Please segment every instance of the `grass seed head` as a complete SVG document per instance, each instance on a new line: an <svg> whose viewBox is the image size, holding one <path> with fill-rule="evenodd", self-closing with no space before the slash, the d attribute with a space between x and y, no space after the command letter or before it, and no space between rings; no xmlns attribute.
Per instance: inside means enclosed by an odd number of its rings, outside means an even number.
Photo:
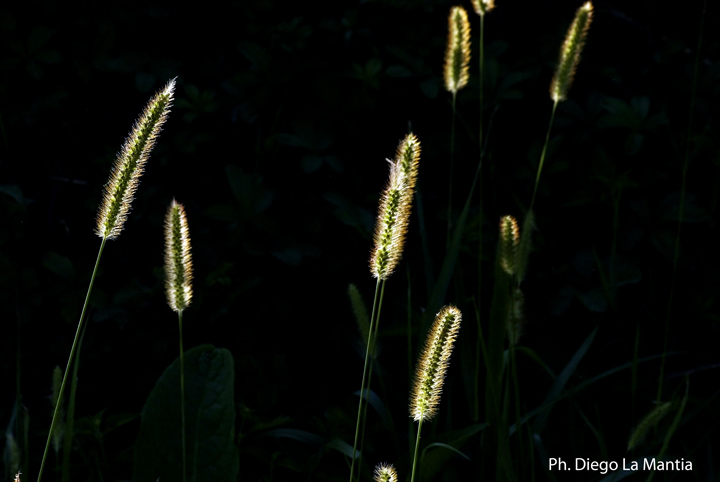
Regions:
<svg viewBox="0 0 720 482"><path fill-rule="evenodd" d="M165 274L166 278L165 285L168 304L175 312L181 312L189 306L192 298L192 280L193 274L189 232L186 214L183 205L173 200L167 212L165 222Z"/></svg>
<svg viewBox="0 0 720 482"><path fill-rule="evenodd" d="M494 0L473 0L473 5L476 13L481 16L490 11L495 7Z"/></svg>
<svg viewBox="0 0 720 482"><path fill-rule="evenodd" d="M374 246L370 261L371 272L375 278L385 280L392 274L402 256L410 214L420 155L420 143L413 134L408 134L398 147L394 161L388 160L390 167L389 180L381 199L374 234Z"/></svg>
<svg viewBox="0 0 720 482"><path fill-rule="evenodd" d="M395 162L400 163L402 176L404 177L404 181L413 193L417 181L418 169L421 151L420 143L418 139L414 134L410 133L399 143L396 152Z"/></svg>
<svg viewBox="0 0 720 482"><path fill-rule="evenodd" d="M374 476L374 482L398 482L398 478L396 470L392 464L380 463L375 467Z"/></svg>
<svg viewBox="0 0 720 482"><path fill-rule="evenodd" d="M519 229L517 221L512 215L506 215L501 218L500 223L499 257L500 265L505 272L510 275L516 274L517 266L517 259L520 240Z"/></svg>
<svg viewBox="0 0 720 482"><path fill-rule="evenodd" d="M550 88L550 93L552 100L556 103L566 99L568 91L574 78L575 73L586 38L589 27L592 20L593 7L591 2L587 2L577 10L575 17L568 31L564 42L560 51L559 62L552 80Z"/></svg>
<svg viewBox="0 0 720 482"><path fill-rule="evenodd" d="M442 308L437 315L424 346L416 371L413 391L410 406L410 413L415 421L426 420L431 420L437 412L444 380L457 334L460 328L461 314L460 310L451 304Z"/></svg>
<svg viewBox="0 0 720 482"><path fill-rule="evenodd" d="M134 125L115 161L111 171L110 178L104 187L103 197L97 217L97 222L95 233L102 238L115 239L120 233L126 220L146 162L170 110L172 103L176 79L172 79L151 99Z"/></svg>
<svg viewBox="0 0 720 482"><path fill-rule="evenodd" d="M470 27L466 10L460 6L452 6L450 12L448 19L448 37L445 57L444 76L446 90L454 94L468 84L469 76L470 48Z"/></svg>

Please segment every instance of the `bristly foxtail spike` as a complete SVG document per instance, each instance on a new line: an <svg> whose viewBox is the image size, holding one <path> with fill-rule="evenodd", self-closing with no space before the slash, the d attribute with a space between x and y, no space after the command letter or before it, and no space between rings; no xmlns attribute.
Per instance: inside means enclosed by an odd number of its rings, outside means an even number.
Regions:
<svg viewBox="0 0 720 482"><path fill-rule="evenodd" d="M494 4L494 0L473 0L472 2L476 13L481 16L492 10L495 6Z"/></svg>
<svg viewBox="0 0 720 482"><path fill-rule="evenodd" d="M444 74L445 87L447 91L455 94L467 84L469 79L470 45L470 26L466 10L460 6L451 7L448 19L448 37L445 57Z"/></svg>
<svg viewBox="0 0 720 482"><path fill-rule="evenodd" d="M192 298L192 283L193 273L189 231L184 205L178 203L173 199L165 217L165 257L166 295L169 306L176 312L181 312L189 306Z"/></svg>
<svg viewBox="0 0 720 482"><path fill-rule="evenodd" d="M593 7L591 2L587 2L577 10L574 20L567 32L566 37L560 51L559 62L552 80L550 88L550 93L552 100L556 103L566 99L568 90L571 86L592 19Z"/></svg>
<svg viewBox="0 0 720 482"><path fill-rule="evenodd" d="M398 478L396 470L392 464L384 463L380 463L375 467L374 474L374 482L398 482Z"/></svg>
<svg viewBox="0 0 720 482"><path fill-rule="evenodd" d="M121 150L117 155L109 179L104 188L103 197L97 217L95 233L102 238L115 239L120 233L127 218L133 198L139 184L139 180L150 153L160 132L167 118L172 103L176 79L172 79L160 90L151 99L140 116L136 121Z"/></svg>
<svg viewBox="0 0 720 482"><path fill-rule="evenodd" d="M400 142L396 151L395 164L399 163L401 167L401 172L405 179L405 182L411 190L410 194L412 195L417 181L419 160L420 160L421 148L418 138L411 132Z"/></svg>
<svg viewBox="0 0 720 482"><path fill-rule="evenodd" d="M516 273L517 269L520 239L520 232L517 221L512 215L506 215L501 218L499 231L500 235L498 251L499 261L502 268L507 274L512 275Z"/></svg>
<svg viewBox="0 0 720 482"><path fill-rule="evenodd" d="M386 280L393 272L402 256L409 220L420 155L420 143L413 134L408 134L398 147L395 161L388 160L390 167L390 173L388 183L380 201L374 234L374 246L370 261L370 268L373 276L381 280Z"/></svg>
<svg viewBox="0 0 720 482"><path fill-rule="evenodd" d="M413 391L410 404L410 413L415 421L426 420L431 420L437 412L444 380L457 334L459 330L462 316L460 310L451 304L442 308L437 315L426 341L416 371Z"/></svg>

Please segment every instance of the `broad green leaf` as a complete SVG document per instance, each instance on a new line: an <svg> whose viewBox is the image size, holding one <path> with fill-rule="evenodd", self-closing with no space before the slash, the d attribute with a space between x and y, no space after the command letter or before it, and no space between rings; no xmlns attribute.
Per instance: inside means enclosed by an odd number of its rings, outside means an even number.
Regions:
<svg viewBox="0 0 720 482"><path fill-rule="evenodd" d="M215 348L211 345L201 345L186 352L184 356L185 379L186 434L187 478L189 482L206 482L237 481L239 466L237 450L233 442L235 417L234 398L234 366L232 356L228 350ZM165 371L157 382L143 409L140 430L135 448L133 478L135 482L175 481L182 480L182 455L180 381L180 362L178 357Z"/></svg>

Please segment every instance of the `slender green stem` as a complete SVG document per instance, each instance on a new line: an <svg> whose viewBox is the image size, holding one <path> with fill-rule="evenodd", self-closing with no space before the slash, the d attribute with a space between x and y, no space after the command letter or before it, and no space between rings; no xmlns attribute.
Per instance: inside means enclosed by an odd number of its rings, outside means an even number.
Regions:
<svg viewBox="0 0 720 482"><path fill-rule="evenodd" d="M658 384L657 400L661 401L665 362L669 339L669 333L675 284L679 257L681 228L683 223L686 192L686 182L690 156L690 140L692 132L692 127L698 75L700 54L705 20L705 16L707 0L704 0L703 4L695 59L688 120L687 138L683 164L677 232L674 249L673 262L673 266L668 304L666 315L663 351Z"/></svg>
<svg viewBox="0 0 720 482"><path fill-rule="evenodd" d="M635 340L633 354L633 359L631 369L631 419L633 426L635 423L635 406L637 386L637 378L639 358L640 332L640 326L639 322L636 322L636 327Z"/></svg>
<svg viewBox="0 0 720 482"><path fill-rule="evenodd" d="M513 380L513 386L515 406L515 423L517 438L518 454L517 456L519 461L522 462L523 445L522 420L520 406L520 397L518 376L517 369L517 361L515 353L515 346L512 342L509 347L511 370L510 372ZM520 463L518 467L520 480L523 480L522 474L525 464Z"/></svg>
<svg viewBox="0 0 720 482"><path fill-rule="evenodd" d="M482 296L482 275L483 245L483 234L482 230L483 220L483 204L482 181L482 173L480 172L478 189L479 205L479 213L480 219L479 223L478 252L478 285L477 289L478 293L476 311L476 316L478 328L478 332L476 344L474 410L473 420L478 422L480 414L480 390L479 386L480 370L480 355L482 346L484 354L484 343L481 324ZM480 15L479 52L479 143L480 155L479 164L481 167L484 154L483 141L483 122L484 100L484 15Z"/></svg>
<svg viewBox="0 0 720 482"><path fill-rule="evenodd" d="M416 441L413 460L412 474L411 478L411 482L414 482L415 478L417 459L418 450L420 438L421 429L423 421L421 417L418 425Z"/></svg>
<svg viewBox="0 0 720 482"><path fill-rule="evenodd" d="M549 142L550 134L553 123L558 101L554 101L552 111L548 128L546 135L545 142L542 151L538 168L536 175L536 179L529 211L532 211L533 208L538 186L541 173L543 167L547 149Z"/></svg>
<svg viewBox="0 0 720 482"><path fill-rule="evenodd" d="M77 347L78 359L73 363L69 397L64 430L62 469L61 482L70 482L70 458L72 450L72 446L74 437L74 417L76 402L76 396L78 379L79 363L79 358L87 326L88 325L84 324Z"/></svg>
<svg viewBox="0 0 720 482"><path fill-rule="evenodd" d="M180 368L180 379L181 401L182 436L182 462L183 482L186 482L186 420L185 397L184 363L183 333L182 328L182 320L183 310L178 311L179 332Z"/></svg>
<svg viewBox="0 0 720 482"><path fill-rule="evenodd" d="M483 118L484 96L484 15L480 15L479 63L479 101L480 105L479 128L479 137L480 155L482 161L483 149Z"/></svg>
<svg viewBox="0 0 720 482"><path fill-rule="evenodd" d="M456 93L453 91L452 98L452 110L451 133L450 160L449 188L448 197L447 220L446 245L446 250L449 246L450 242L450 235L452 227L452 201L453 179L454 155L455 126L456 120Z"/></svg>
<svg viewBox="0 0 720 482"><path fill-rule="evenodd" d="M17 329L16 334L16 388L15 411L15 416L14 420L15 424L15 431L20 445L27 446L24 432L22 429L25 416L22 406L21 385L21 343L19 309L16 305L16 315L17 319L16 325ZM16 286L16 303L19 299L19 295L17 285ZM27 464L27 458L23 456L22 461ZM27 452L23 455L27 456ZM26 470L24 466L22 468Z"/></svg>
<svg viewBox="0 0 720 482"><path fill-rule="evenodd" d="M369 400L369 395L374 369L375 355L375 347L378 331L379 322L384 295L385 281L384 279L381 284L380 296L379 298L376 319L374 329L374 333L372 333L372 338L369 337L369 343L371 343L371 353L374 355L370 357L370 364L367 376L367 383L364 394ZM367 399L363 409L361 426L360 453L363 454L365 433L367 414ZM358 470L358 481L360 477L360 470Z"/></svg>
<svg viewBox="0 0 720 482"><path fill-rule="evenodd" d="M373 329L375 322L375 314L378 301L378 297L380 289L381 280L378 278L373 302L373 306L370 321L363 372L361 386L359 401L353 450L351 465L350 482L353 482L354 468L358 444L362 414L363 401L365 393L365 384L368 367L368 360L370 357L370 352L372 341Z"/></svg>
<svg viewBox="0 0 720 482"><path fill-rule="evenodd" d="M407 325L406 329L407 347L407 379L411 381L413 376L412 339L412 301L411 282L409 264L406 264L406 268L408 284L407 301Z"/></svg>
<svg viewBox="0 0 720 482"><path fill-rule="evenodd" d="M49 449L53 431L54 430L62 401L68 374L73 361L82 329L89 300L97 273L100 261L105 245L107 238L103 238L101 244L90 282L74 339L64 374L57 402L55 408L40 468L39 470L37 482L40 482Z"/></svg>

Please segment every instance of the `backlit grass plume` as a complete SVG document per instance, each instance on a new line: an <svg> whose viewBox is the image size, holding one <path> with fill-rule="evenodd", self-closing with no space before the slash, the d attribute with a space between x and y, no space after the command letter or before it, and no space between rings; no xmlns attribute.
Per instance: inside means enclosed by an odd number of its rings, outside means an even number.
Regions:
<svg viewBox="0 0 720 482"><path fill-rule="evenodd" d="M398 478L396 470L392 464L381 463L376 466L374 473L374 482L398 482Z"/></svg>
<svg viewBox="0 0 720 482"><path fill-rule="evenodd" d="M115 161L111 171L110 179L105 186L101 205L97 217L96 234L102 238L115 239L120 233L127 218L133 198L146 162L169 112L172 102L176 80L172 79L151 99L134 125Z"/></svg>
<svg viewBox="0 0 720 482"><path fill-rule="evenodd" d="M414 420L419 422L413 464L411 482L414 481L420 435L423 421L430 420L436 415L444 381L456 337L459 330L462 316L460 310L454 306L448 304L439 311L430 330L417 366L412 394L410 402L410 414Z"/></svg>
<svg viewBox="0 0 720 482"><path fill-rule="evenodd" d="M512 275L516 273L518 258L518 250L520 242L520 232L517 221L513 216L507 215L501 218L500 223L499 257L500 265L507 274Z"/></svg>
<svg viewBox="0 0 720 482"><path fill-rule="evenodd" d="M104 188L103 198L97 215L95 232L102 240L82 310L55 406L54 412L37 480L41 481L43 471L52 437L59 421L59 415L68 376L81 342L87 307L104 248L108 239L114 239L120 234L130 209L130 205L139 183L139 179L149 155L162 126L166 120L172 103L176 79L172 79L153 96L135 123L112 167L110 177ZM71 384L71 399L76 389L77 377L73 376Z"/></svg>
<svg viewBox="0 0 720 482"><path fill-rule="evenodd" d="M536 175L535 185L529 211L523 229L523 236L529 236L529 221L531 217L540 177L543 167L555 114L558 103L566 99L568 91L572 83L576 69L580 59L580 55L586 39L588 30L592 19L593 7L591 2L587 2L577 10L574 20L567 32L565 40L560 50L559 62L550 85L550 94L553 104L550 120Z"/></svg>
<svg viewBox="0 0 720 482"><path fill-rule="evenodd" d="M409 220L420 155L420 144L415 135L409 133L398 147L394 162L389 160L390 166L390 174L388 183L381 200L374 235L374 248L371 256L370 265L373 276L380 280L385 280L392 274L402 256L403 249Z"/></svg>
<svg viewBox="0 0 720 482"><path fill-rule="evenodd" d="M414 134L410 133L398 144L394 161L388 160L391 169L388 182L379 204L378 214L374 234L374 245L370 259L370 269L373 277L377 279L369 330L361 385L355 436L352 455L350 482L353 482L355 464L359 438L364 419L363 401L367 393L366 388L370 386L374 357L369 355L374 352L374 346L377 335L385 283L388 277L392 274L401 258L408 226L414 190L417 180L421 148L420 142Z"/></svg>
<svg viewBox="0 0 720 482"><path fill-rule="evenodd" d="M165 284L167 300L171 309L177 312L181 312L189 306L192 298L192 281L193 273L188 224L184 206L173 199L165 217L165 269L166 279Z"/></svg>
<svg viewBox="0 0 720 482"><path fill-rule="evenodd" d="M460 327L461 313L456 307L449 305L442 308L438 314L430 331L417 367L413 392L410 405L410 412L415 421L431 420L437 412L445 376L449 363L455 340Z"/></svg>
<svg viewBox="0 0 720 482"><path fill-rule="evenodd" d="M445 88L454 95L468 83L469 75L470 49L470 27L466 10L461 6L452 6L450 12L448 19L448 35L445 59L444 72Z"/></svg>
<svg viewBox="0 0 720 482"><path fill-rule="evenodd" d="M165 279L167 300L171 309L178 313L180 362L182 452L182 465L183 481L186 481L186 427L185 404L184 365L184 356L182 326L183 311L189 306L192 298L192 281L193 273L188 224L184 206L173 199L165 217Z"/></svg>
<svg viewBox="0 0 720 482"><path fill-rule="evenodd" d="M473 5L475 10L478 15L482 16L486 13L490 11L495 7L494 0L473 0Z"/></svg>
<svg viewBox="0 0 720 482"><path fill-rule="evenodd" d="M553 101L558 102L564 100L572 83L576 69L580 59L581 52L585 42L588 30L592 19L593 7L591 2L587 2L577 10L574 20L569 29L560 51L559 62L552 80L550 88L550 94Z"/></svg>

